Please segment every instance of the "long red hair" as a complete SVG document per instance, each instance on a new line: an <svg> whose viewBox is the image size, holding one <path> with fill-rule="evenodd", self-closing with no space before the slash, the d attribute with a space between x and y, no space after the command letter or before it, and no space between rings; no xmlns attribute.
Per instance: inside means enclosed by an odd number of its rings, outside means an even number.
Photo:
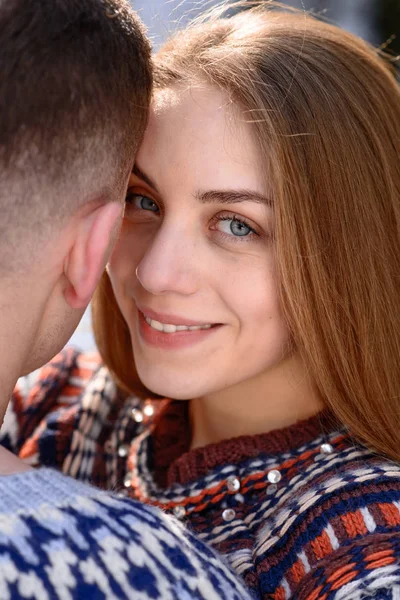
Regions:
<svg viewBox="0 0 400 600"><path fill-rule="evenodd" d="M295 343L325 403L360 441L388 456L400 460L400 144L400 90L387 61L371 46L349 33L302 13L269 10L264 6L257 6L229 18L214 18L191 26L173 37L154 59L156 90L201 79L221 88L242 108L258 142L274 192L276 222L275 245L282 306ZM130 392L147 394L136 374L129 333L115 299L106 273L94 299L94 325L97 342L103 358L121 387Z"/></svg>

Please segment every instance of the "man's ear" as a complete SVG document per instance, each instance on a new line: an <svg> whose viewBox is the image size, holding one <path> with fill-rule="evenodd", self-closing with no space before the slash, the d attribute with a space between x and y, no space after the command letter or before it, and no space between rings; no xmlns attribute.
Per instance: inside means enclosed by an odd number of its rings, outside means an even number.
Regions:
<svg viewBox="0 0 400 600"><path fill-rule="evenodd" d="M74 237L74 241L64 265L64 271L68 284L64 292L64 297L71 308L80 309L86 308L92 297L110 255L119 230L121 222L123 207L122 203L110 202L93 209L90 213L80 217Z"/></svg>

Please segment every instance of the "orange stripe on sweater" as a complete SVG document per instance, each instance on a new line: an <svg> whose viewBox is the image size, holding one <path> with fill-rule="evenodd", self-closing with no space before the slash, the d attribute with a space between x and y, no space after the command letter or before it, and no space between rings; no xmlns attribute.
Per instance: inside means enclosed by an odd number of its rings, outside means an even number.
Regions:
<svg viewBox="0 0 400 600"><path fill-rule="evenodd" d="M321 589L322 591L322 586L318 586L312 593L307 596L307 600L325 600L327 596L327 594L320 595Z"/></svg>
<svg viewBox="0 0 400 600"><path fill-rule="evenodd" d="M61 395L60 396L70 397L74 397L74 396L78 397L82 392L82 387L70 386L72 385L68 385L64 387L63 386Z"/></svg>
<svg viewBox="0 0 400 600"><path fill-rule="evenodd" d="M336 581L336 582L332 584L332 590L340 589L340 588L344 586L351 581L357 576L357 571L352 571L346 575Z"/></svg>
<svg viewBox="0 0 400 600"><path fill-rule="evenodd" d="M380 567L387 566L396 562L396 558L394 556L390 557L382 558L380 560L374 561L369 563L366 567L368 569L372 570Z"/></svg>
<svg viewBox="0 0 400 600"><path fill-rule="evenodd" d="M321 535L317 536L314 540L311 541L311 546L317 560L319 560L332 553L332 546L328 535L324 530Z"/></svg>
<svg viewBox="0 0 400 600"><path fill-rule="evenodd" d="M386 557L394 555L392 549L385 549L387 550L383 550L371 553L366 556L364 560L367 562L379 560Z"/></svg>
<svg viewBox="0 0 400 600"><path fill-rule="evenodd" d="M387 524L392 527L395 526L400 525L400 513L396 506L390 503L378 503L379 508Z"/></svg>
<svg viewBox="0 0 400 600"><path fill-rule="evenodd" d="M36 437L32 437L28 439L22 447L19 453L18 454L19 458L22 460L29 458L34 455L38 452L38 438L40 437L40 433L34 436Z"/></svg>
<svg viewBox="0 0 400 600"><path fill-rule="evenodd" d="M393 549L387 549L376 552L373 552L365 557L366 567L368 569L373 569L378 568L383 566L387 566L397 561L393 553Z"/></svg>
<svg viewBox="0 0 400 600"><path fill-rule="evenodd" d="M300 561L296 561L293 565L290 570L291 577L295 583L299 583L304 577L305 575L305 571L304 564Z"/></svg>
<svg viewBox="0 0 400 600"><path fill-rule="evenodd" d="M356 537L359 535L364 535L368 533L367 527L366 527L364 519L360 511L356 509L356 511L341 515L341 519L345 527L347 534L352 538Z"/></svg>
<svg viewBox="0 0 400 600"><path fill-rule="evenodd" d="M327 579L328 582L331 583L335 582L339 577L340 579L343 575L344 576L356 566L356 563L352 562L352 563L347 564L344 566L339 568L332 573Z"/></svg>
<svg viewBox="0 0 400 600"><path fill-rule="evenodd" d="M273 596L273 599L276 600L286 600L286 595L285 591L283 587L278 587Z"/></svg>

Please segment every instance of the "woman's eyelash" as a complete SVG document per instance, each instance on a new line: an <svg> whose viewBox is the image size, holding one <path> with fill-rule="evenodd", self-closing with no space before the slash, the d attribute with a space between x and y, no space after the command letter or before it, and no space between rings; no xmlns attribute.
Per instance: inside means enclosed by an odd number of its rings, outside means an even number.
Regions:
<svg viewBox="0 0 400 600"><path fill-rule="evenodd" d="M226 215L220 216L222 215L216 215L214 219L220 222L223 221L235 221L243 225L248 228L251 232L253 234L257 236L259 236L259 235L255 229L243 218L236 215Z"/></svg>
<svg viewBox="0 0 400 600"><path fill-rule="evenodd" d="M127 202L131 201L136 197L143 194L137 194L139 193L135 192L133 188L129 188L131 189L128 189L126 194L125 201Z"/></svg>

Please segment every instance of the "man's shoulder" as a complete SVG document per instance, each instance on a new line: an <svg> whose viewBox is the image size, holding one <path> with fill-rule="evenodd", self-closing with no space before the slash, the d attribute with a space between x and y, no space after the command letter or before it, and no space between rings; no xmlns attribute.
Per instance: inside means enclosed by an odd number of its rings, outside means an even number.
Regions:
<svg viewBox="0 0 400 600"><path fill-rule="evenodd" d="M14 391L0 434L0 443L32 465L45 464L60 466L60 460L66 448L81 406L81 398L86 388L101 367L101 359L97 353L85 354L71 348L66 348L41 369L27 377L20 379ZM52 458L50 462L46 461L45 454Z"/></svg>
<svg viewBox="0 0 400 600"><path fill-rule="evenodd" d="M241 583L225 566L219 558L171 517L150 506L103 492L48 469L40 469L0 479L0 579L1 598L29 598L33 590L37 598L156 598L191 598L199 600L240 600L248 597Z"/></svg>

